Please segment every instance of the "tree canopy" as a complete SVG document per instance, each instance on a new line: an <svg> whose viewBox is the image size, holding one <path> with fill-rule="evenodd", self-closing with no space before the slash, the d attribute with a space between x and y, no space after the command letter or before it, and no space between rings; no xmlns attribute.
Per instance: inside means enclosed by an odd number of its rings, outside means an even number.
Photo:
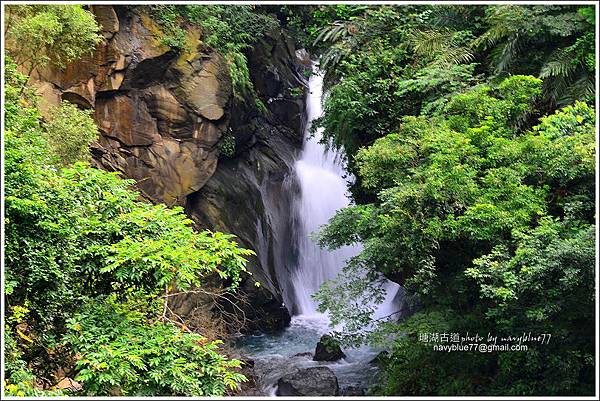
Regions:
<svg viewBox="0 0 600 401"><path fill-rule="evenodd" d="M489 395L592 394L594 390L594 357L595 165L596 112L593 107L595 62L593 7L584 6L441 6L370 7L357 14L333 20L321 28L316 42L329 43L320 60L329 80L323 116L315 125L324 129L324 142L346 151L348 169L356 176L352 189L356 204L340 210L318 234L322 246L331 248L360 243L363 249L334 281L326 283L316 296L321 310L330 312L333 323L345 327L337 335L347 343L373 342L392 349L383 362L382 385L372 391L389 395ZM552 334L551 344L529 344L528 352L438 352L418 338L423 332L462 333L466 332L507 336L530 332ZM418 311L414 315L373 325L371 299L382 301L383 277L401 283Z"/></svg>

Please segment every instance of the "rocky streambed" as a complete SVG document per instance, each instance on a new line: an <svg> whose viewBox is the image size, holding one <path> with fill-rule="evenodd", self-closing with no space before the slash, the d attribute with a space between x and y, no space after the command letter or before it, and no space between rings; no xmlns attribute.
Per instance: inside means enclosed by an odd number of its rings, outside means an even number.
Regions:
<svg viewBox="0 0 600 401"><path fill-rule="evenodd" d="M317 346L323 335L327 334L331 329L326 318L322 315L300 315L293 317L289 327L284 330L274 334L246 335L238 338L235 345L237 351L244 360L251 361L256 388L251 390L254 395L311 396L354 395L364 395L370 385L374 384L378 369L373 361L381 350L366 347L343 349L343 357L337 360L314 360ZM325 357L333 358L336 352L329 352ZM324 354L319 352L316 359L322 359Z"/></svg>

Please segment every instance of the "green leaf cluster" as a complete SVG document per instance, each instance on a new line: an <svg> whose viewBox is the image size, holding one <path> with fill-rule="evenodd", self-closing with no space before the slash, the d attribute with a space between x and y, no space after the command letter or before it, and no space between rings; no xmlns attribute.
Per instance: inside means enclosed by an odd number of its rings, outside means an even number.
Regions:
<svg viewBox="0 0 600 401"><path fill-rule="evenodd" d="M254 253L238 247L232 235L195 229L180 207L172 208L147 202L133 189L134 181L121 179L117 174L96 169L78 160L87 159L89 142L97 136L97 129L89 113L65 103L42 120L35 96L26 88L18 87L28 80L16 71L16 66L7 57L4 172L5 192L4 245L7 343L6 389L12 395L53 395L46 392L55 379L51 376L57 368L74 368L88 396L112 393L156 395L222 395L244 379L236 370L240 362L226 359L218 350L218 345L162 320L157 304L160 294L173 289L184 291L202 286L209 275L219 277L232 288L236 287L245 271L246 257Z"/></svg>
<svg viewBox="0 0 600 401"><path fill-rule="evenodd" d="M375 140L372 146L361 148L354 157L362 188L373 193L376 200L342 209L319 234L322 245L334 248L360 242L363 250L350 261L340 276L322 287L316 297L322 310L331 313L333 322L345 328L339 335L346 342L377 341L393 350L384 365L383 384L377 391L386 394L452 395L463 394L590 394L593 390L594 240L595 110L581 101L542 118L530 129L521 122L535 110L536 100L542 93L542 82L535 77L514 75L495 85L479 85L450 97L440 111L427 115L402 117L396 132ZM530 344L529 352L494 353L479 355L467 352L441 353L418 341L418 332L411 328L416 321L446 332L515 335L528 332L552 334L554 342L549 345ZM381 284L383 275L403 285L423 309L404 322L376 328L372 323L373 303L382 302Z"/></svg>

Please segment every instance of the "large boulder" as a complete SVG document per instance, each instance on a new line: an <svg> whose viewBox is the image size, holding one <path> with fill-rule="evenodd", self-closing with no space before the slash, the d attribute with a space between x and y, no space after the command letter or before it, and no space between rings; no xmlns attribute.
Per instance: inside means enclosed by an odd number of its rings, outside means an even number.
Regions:
<svg viewBox="0 0 600 401"><path fill-rule="evenodd" d="M340 359L345 358L345 355L341 349L339 342L330 335L323 335L317 344L313 360L318 361L336 361Z"/></svg>
<svg viewBox="0 0 600 401"><path fill-rule="evenodd" d="M218 52L202 47L198 29L186 30L186 50L178 53L161 43L162 29L142 8L128 8L107 5L90 7L101 26L104 39L93 52L61 69L50 66L35 72L32 76L45 103L43 108L58 104L63 99L85 108L95 108L94 118L102 135L92 149L95 163L104 169L121 172L126 177L135 179L143 195L156 202L184 205L187 196L200 189L215 172L219 155L218 143L229 124L229 104L232 97L231 81L225 60Z"/></svg>
<svg viewBox="0 0 600 401"><path fill-rule="evenodd" d="M278 381L276 394L279 396L335 396L339 394L339 388L337 378L331 369L323 366L318 367L312 367L303 369L299 369L282 377Z"/></svg>

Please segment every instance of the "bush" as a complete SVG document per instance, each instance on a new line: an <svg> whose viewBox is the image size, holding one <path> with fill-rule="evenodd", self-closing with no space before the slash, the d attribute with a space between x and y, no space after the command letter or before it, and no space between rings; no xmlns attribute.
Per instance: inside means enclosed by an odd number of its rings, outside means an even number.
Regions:
<svg viewBox="0 0 600 401"><path fill-rule="evenodd" d="M90 144L98 139L98 129L91 116L93 110L80 110L76 105L63 101L59 107L54 107L50 108L46 121L43 125L47 137L50 150L58 159L59 166L69 166L78 161L88 161L91 159L89 149Z"/></svg>
<svg viewBox="0 0 600 401"><path fill-rule="evenodd" d="M43 124L34 97L12 85L26 81L9 62L6 70L5 167L5 292L7 309L8 359L6 387L11 394L39 395L39 383L52 384L53 374L58 368L69 368L79 351L87 356L78 363L87 394L105 394L119 387L122 393L212 395L220 395L244 378L233 370L239 363L217 354L217 343L207 342L199 336L184 332L170 323L154 308L158 295L176 288L181 291L201 286L208 275L220 276L235 288L245 270L245 258L253 252L239 248L231 235L207 231L197 232L181 208L171 208L142 201L139 193L131 189L133 181L120 179L117 173L106 172L79 162L68 168L60 167L85 156L85 149L96 132L88 113L66 103L54 110L50 119ZM150 355L157 358L162 366L143 366L134 380L120 369L134 369L138 365L133 355ZM102 367L111 361L120 366L107 377ZM111 344L124 360L120 360L105 350ZM131 302L137 298L145 304L143 308ZM144 375L153 371L153 378Z"/></svg>
<svg viewBox="0 0 600 401"><path fill-rule="evenodd" d="M197 334L185 332L169 323L149 322L145 314L135 310L136 306L116 303L114 295L85 303L83 308L68 321L69 332L63 339L78 355L76 380L82 383L86 394L96 396L108 395L139 396L173 395L186 396L221 396L237 387L238 382L246 380L244 376L234 371L242 363L237 360L228 360L217 352L219 342L208 340Z"/></svg>

